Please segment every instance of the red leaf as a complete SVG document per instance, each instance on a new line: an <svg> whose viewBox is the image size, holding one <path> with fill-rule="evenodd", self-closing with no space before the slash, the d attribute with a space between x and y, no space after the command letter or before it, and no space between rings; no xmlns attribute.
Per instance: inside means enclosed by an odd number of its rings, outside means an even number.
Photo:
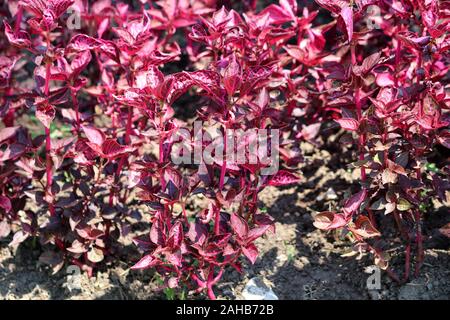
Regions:
<svg viewBox="0 0 450 320"><path fill-rule="evenodd" d="M375 228L371 223L368 217L360 215L355 222L355 228L352 228L352 231L360 236L364 238L369 238L379 236L381 235L379 231L375 229Z"/></svg>
<svg viewBox="0 0 450 320"><path fill-rule="evenodd" d="M149 69L142 73L145 75L145 86L149 88L152 93L156 95L158 94L158 90L157 89L163 84L164 80L164 76L162 72L155 66L150 66ZM159 99L164 98L162 97L158 97Z"/></svg>
<svg viewBox="0 0 450 320"><path fill-rule="evenodd" d="M431 40L430 36L419 37L409 36L397 35L398 38L404 42L404 44L410 48L414 48L418 50L422 49L423 48L427 45L428 45Z"/></svg>
<svg viewBox="0 0 450 320"><path fill-rule="evenodd" d="M166 79L163 86L161 88L160 96L165 98L168 104L170 105L190 88L194 83L189 74L185 72L180 72L182 73L177 73L169 76Z"/></svg>
<svg viewBox="0 0 450 320"><path fill-rule="evenodd" d="M281 7L288 13L292 19L294 19L296 18L296 14L298 9L297 0L280 0L279 2Z"/></svg>
<svg viewBox="0 0 450 320"><path fill-rule="evenodd" d="M75 51L83 51L95 49L101 46L101 42L98 40L92 37L88 36L84 34L77 34L70 40L68 45L67 47Z"/></svg>
<svg viewBox="0 0 450 320"><path fill-rule="evenodd" d="M176 266L181 266L182 256L182 255L180 250L174 251L176 252L166 254L166 258L168 262Z"/></svg>
<svg viewBox="0 0 450 320"><path fill-rule="evenodd" d="M131 269L136 270L141 269L145 269L150 268L156 266L159 262L159 260L154 258L152 255L145 255L144 257L140 259L137 263L130 268Z"/></svg>
<svg viewBox="0 0 450 320"><path fill-rule="evenodd" d="M128 152L130 152L134 150L135 149L129 146L120 145L116 140L112 139L108 139L104 141L102 145L99 145L95 143L89 142L87 142L88 146L92 149L100 156L111 160L116 158Z"/></svg>
<svg viewBox="0 0 450 320"><path fill-rule="evenodd" d="M252 242L266 233L268 229L272 227L272 225L264 225L257 227L250 230L247 236L247 242Z"/></svg>
<svg viewBox="0 0 450 320"><path fill-rule="evenodd" d="M263 226L268 225L269 227L269 231L272 231L270 232L275 233L275 229L274 220L270 215L266 214L255 214L254 217L255 223L260 226Z"/></svg>
<svg viewBox="0 0 450 320"><path fill-rule="evenodd" d="M268 183L268 185L273 186L283 186L298 183L300 179L296 176L290 172L284 170L280 170L273 176L272 176Z"/></svg>
<svg viewBox="0 0 450 320"><path fill-rule="evenodd" d="M183 236L183 232L182 223L178 220L172 227L169 233L168 243L167 246L173 248L178 248L180 247L184 237Z"/></svg>
<svg viewBox="0 0 450 320"><path fill-rule="evenodd" d="M292 10L291 13L290 13L283 8L277 5L271 4L260 12L258 15L260 21L265 21L264 26L270 24L277 24L277 25L285 23L291 21L296 16L292 14Z"/></svg>
<svg viewBox="0 0 450 320"><path fill-rule="evenodd" d="M10 234L11 230L10 224L9 224L7 220L4 220L0 222L0 238L2 238L6 237Z"/></svg>
<svg viewBox="0 0 450 320"><path fill-rule="evenodd" d="M303 127L301 132L302 136L305 140L310 141L314 139L318 134L320 130L321 124L322 123L315 123L317 124L313 124Z"/></svg>
<svg viewBox="0 0 450 320"><path fill-rule="evenodd" d="M74 0L55 0L51 1L49 6L55 17L56 18L60 17L74 2Z"/></svg>
<svg viewBox="0 0 450 320"><path fill-rule="evenodd" d="M315 0L320 6L336 14L339 14L343 8L347 6L348 8L348 1L344 0Z"/></svg>
<svg viewBox="0 0 450 320"><path fill-rule="evenodd" d="M46 128L50 128L51 123L53 120L55 116L56 111L54 107L48 104L41 104L36 107L36 116Z"/></svg>
<svg viewBox="0 0 450 320"><path fill-rule="evenodd" d="M241 82L242 70L239 64L236 60L236 58L234 54L233 54L229 60L228 66L226 68L224 72L223 80L225 88L229 96L233 96L234 93L239 89Z"/></svg>
<svg viewBox="0 0 450 320"><path fill-rule="evenodd" d="M255 263L259 253L258 250L254 244L250 244L242 248L242 250L244 254L250 261L253 265Z"/></svg>
<svg viewBox="0 0 450 320"><path fill-rule="evenodd" d="M351 131L355 131L357 130L359 126L359 122L357 120L350 118L343 118L341 119L336 119L335 121L339 123L343 129L349 130Z"/></svg>
<svg viewBox="0 0 450 320"><path fill-rule="evenodd" d="M19 128L18 126L16 127L8 127L0 129L0 143L1 143L6 140L14 136Z"/></svg>
<svg viewBox="0 0 450 320"><path fill-rule="evenodd" d="M352 40L353 34L353 11L351 7L347 6L346 6L344 7L343 7L340 14L345 24L348 38L349 42Z"/></svg>
<svg viewBox="0 0 450 320"><path fill-rule="evenodd" d="M10 199L8 197L1 195L0 196L0 207L4 209L6 213L9 213L11 211L12 207Z"/></svg>
<svg viewBox="0 0 450 320"><path fill-rule="evenodd" d="M190 228L188 234L187 234L190 240L195 244L203 245L207 237L208 231L207 227L203 224L196 222L191 222L190 224Z"/></svg>
<svg viewBox="0 0 450 320"><path fill-rule="evenodd" d="M7 38L10 43L21 48L25 48L30 47L31 43L30 37L29 34L23 31L20 31L16 33L12 30L10 25L4 19L3 23L4 23L5 34Z"/></svg>
<svg viewBox="0 0 450 320"><path fill-rule="evenodd" d="M337 214L333 212L321 212L315 216L315 222L312 224L317 228L323 230L330 230L339 228L344 226L348 223L347 222L342 215Z"/></svg>
<svg viewBox="0 0 450 320"><path fill-rule="evenodd" d="M102 150L103 154L105 157L110 159L118 157L118 156L131 151L134 149L128 146L120 145L116 140L112 139L107 139L102 145Z"/></svg>
<svg viewBox="0 0 450 320"><path fill-rule="evenodd" d="M234 212L231 216L231 226L234 231L238 236L239 238L244 239L247 237L248 231L248 225L246 221L240 216L235 213Z"/></svg>
<svg viewBox="0 0 450 320"><path fill-rule="evenodd" d="M394 86L395 84L395 82L393 76L389 73L378 73L376 77L376 84L381 87Z"/></svg>
<svg viewBox="0 0 450 320"><path fill-rule="evenodd" d="M105 141L105 134L101 131L98 129L91 126L82 125L82 128L86 136L90 142L95 144L98 145L102 145Z"/></svg>
<svg viewBox="0 0 450 320"><path fill-rule="evenodd" d="M364 200L366 199L367 195L367 191L368 190L364 189L363 190L355 194L346 201L343 210L345 216L351 215L357 212L359 209Z"/></svg>
<svg viewBox="0 0 450 320"><path fill-rule="evenodd" d="M84 51L79 53L78 53L72 61L70 65L70 67L72 70L72 74L71 76L73 77L79 74L88 65L91 60L92 56L90 52L91 51Z"/></svg>
<svg viewBox="0 0 450 320"><path fill-rule="evenodd" d="M150 230L150 240L155 244L159 245L163 245L165 244L164 225L160 220L156 220L152 225L151 229Z"/></svg>

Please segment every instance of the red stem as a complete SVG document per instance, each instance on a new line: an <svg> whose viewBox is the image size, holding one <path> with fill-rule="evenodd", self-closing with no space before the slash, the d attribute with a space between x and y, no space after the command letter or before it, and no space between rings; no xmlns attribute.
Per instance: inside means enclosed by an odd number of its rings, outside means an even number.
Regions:
<svg viewBox="0 0 450 320"><path fill-rule="evenodd" d="M225 126L224 128L224 133L223 138L224 144L223 142L224 147L223 152L223 156L221 170L220 175L219 186L220 190L222 190L224 185L224 180L226 172L226 164L227 166L226 156L227 150L226 152L227 146L227 130Z"/></svg>
<svg viewBox="0 0 450 320"><path fill-rule="evenodd" d="M210 266L208 277L207 286L207 290L208 296L211 300L215 300L216 298L216 297L212 288L214 279L214 266Z"/></svg>
<svg viewBox="0 0 450 320"><path fill-rule="evenodd" d="M46 189L46 195L51 194L51 199L48 203L51 216L55 216L55 210L53 202L53 197L51 189L53 180L52 172L52 168L51 149L51 139L50 135L51 133L49 127L45 127L46 143L46 176L47 180ZM49 62L46 65L46 74L44 92L45 96L48 98L49 94L49 90L50 70L51 66Z"/></svg>
<svg viewBox="0 0 450 320"><path fill-rule="evenodd" d="M214 226L214 231L215 235L219 235L220 233L220 208L219 210L217 206L214 207L215 213L214 212L215 217Z"/></svg>
<svg viewBox="0 0 450 320"><path fill-rule="evenodd" d="M415 276L417 277L419 273L421 267L423 263L424 257L423 243L423 239L421 227L421 216L419 211L415 209L416 230L417 253L417 258L415 268Z"/></svg>
<svg viewBox="0 0 450 320"><path fill-rule="evenodd" d="M128 114L126 128L125 138L125 142L126 144L130 144L131 142L130 137L131 133L132 123L133 110L132 106L128 106Z"/></svg>
<svg viewBox="0 0 450 320"><path fill-rule="evenodd" d="M405 255L406 253L405 260L405 270L404 279L405 283L409 278L410 270L410 266L411 246L409 242L406 246L406 248Z"/></svg>
<svg viewBox="0 0 450 320"><path fill-rule="evenodd" d="M75 110L76 118L76 126L77 132L80 128L80 123L79 106L78 101L76 97L76 92L72 89L70 90L72 102Z"/></svg>

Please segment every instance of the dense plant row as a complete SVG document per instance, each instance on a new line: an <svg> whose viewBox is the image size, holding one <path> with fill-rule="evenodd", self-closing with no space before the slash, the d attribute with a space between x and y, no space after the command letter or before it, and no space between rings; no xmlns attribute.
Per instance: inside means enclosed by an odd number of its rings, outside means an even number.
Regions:
<svg viewBox="0 0 450 320"><path fill-rule="evenodd" d="M12 246L36 237L45 250L40 259L58 270L66 263L76 264L91 274L94 269L113 259L118 252L119 237L126 237L136 223L145 222L149 232L133 240L144 255L132 269L154 268L171 288L182 286L194 292L206 291L214 299L213 288L228 266L241 270L241 255L254 263L259 253L253 241L274 229L273 219L258 206L258 193L267 186L281 186L301 183L298 166L302 161L300 142L306 140L315 144L322 127L349 130L340 140L345 145L355 145L358 155L354 166L360 168L360 190L342 202L342 212L320 212L315 218L315 227L326 230L339 229L354 242L355 252L372 252L378 265L399 281L408 280L413 254L417 273L423 261L422 219L436 197L444 201L449 187L449 163L430 164L439 144L449 149L448 49L449 7L438 1L311 1L280 0L278 4L257 5L256 1L193 1L185 0L138 1L24 0L6 2L0 7L4 33L0 40L0 93L2 126L0 130L0 238L14 232ZM256 163L241 163L217 156L225 149L245 150L262 130L273 133L267 142L278 141L279 170L268 173L264 154L256 154ZM389 215L403 238L406 250L404 275L400 277L389 267L385 252L389 237L378 225L382 215ZM185 150L213 150L211 161L177 163L172 156L182 135ZM227 136L230 129L251 132L243 140ZM195 212L191 203L201 197L205 207ZM204 125L198 130L191 121L193 117ZM210 127L220 133L219 138L208 134ZM195 140L198 133L208 139Z"/></svg>

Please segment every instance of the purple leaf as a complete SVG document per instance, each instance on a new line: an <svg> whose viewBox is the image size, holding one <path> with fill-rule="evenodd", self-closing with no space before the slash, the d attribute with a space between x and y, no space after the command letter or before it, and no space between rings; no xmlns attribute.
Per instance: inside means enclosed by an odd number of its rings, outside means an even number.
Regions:
<svg viewBox="0 0 450 320"><path fill-rule="evenodd" d="M187 234L189 238L194 244L203 245L207 237L208 231L207 227L204 224L196 222L191 222L188 234Z"/></svg>

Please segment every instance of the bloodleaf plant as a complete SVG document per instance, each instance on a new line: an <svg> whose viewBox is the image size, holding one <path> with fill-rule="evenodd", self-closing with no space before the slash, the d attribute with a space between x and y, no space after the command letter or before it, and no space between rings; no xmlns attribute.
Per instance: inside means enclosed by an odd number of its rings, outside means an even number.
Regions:
<svg viewBox="0 0 450 320"><path fill-rule="evenodd" d="M353 239L355 252L371 252L375 257L375 263L397 281L404 282L410 278L412 262L417 276L424 259L424 235L422 229L423 217L431 208L431 200L436 198L445 203L445 193L449 188L449 167L445 162L433 163L440 145L448 148L449 105L448 86L448 22L445 18L449 9L438 1L396 1L395 7L388 1L355 1L356 7L351 3L316 0L318 4L331 11L337 20L336 26L342 31L346 43L334 54L339 64L325 64L323 70L330 83L330 89L326 96L328 104L340 105L340 116L336 121L343 129L353 133L353 138L346 136L340 140L345 144L355 144L358 149L358 160L352 167L360 168L361 190L345 201L342 212L322 212L315 216L315 226L324 230L342 229L344 234ZM397 228L404 245L405 255L405 266L403 275L399 275L390 267L386 237L390 235L384 216L389 216ZM374 22L367 13L369 6L378 6L380 14Z"/></svg>

